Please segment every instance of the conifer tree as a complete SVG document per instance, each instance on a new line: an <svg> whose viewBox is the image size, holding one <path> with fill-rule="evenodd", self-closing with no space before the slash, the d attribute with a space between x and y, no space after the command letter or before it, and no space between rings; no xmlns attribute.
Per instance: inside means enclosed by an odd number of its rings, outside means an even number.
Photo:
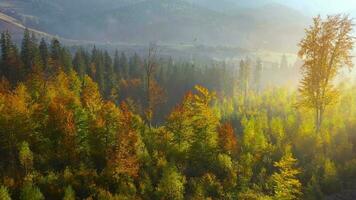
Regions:
<svg viewBox="0 0 356 200"><path fill-rule="evenodd" d="M47 71L48 69L48 60L49 58L48 45L45 39L43 38L42 38L39 45L39 51L40 57L42 61L44 71Z"/></svg>

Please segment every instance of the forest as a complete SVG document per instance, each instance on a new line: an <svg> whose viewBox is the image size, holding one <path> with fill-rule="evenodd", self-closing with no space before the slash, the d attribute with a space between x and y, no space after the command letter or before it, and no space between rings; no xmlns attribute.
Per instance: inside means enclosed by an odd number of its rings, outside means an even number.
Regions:
<svg viewBox="0 0 356 200"><path fill-rule="evenodd" d="M198 63L159 56L158 46L151 44L144 55L109 51L95 47L89 49L78 46L69 48L55 38L49 41L25 29L21 45L14 42L10 33L5 30L1 35L0 80L0 200L18 199L25 200L62 199L66 200L85 199L111 200L142 199L180 200L185 199L211 199L272 200L323 199L346 190L355 189L356 171L356 86L348 79L336 81L340 70L352 69L352 55L354 42L352 20L347 16L336 15L323 18L316 16L299 45L299 58L304 62L298 71L301 75L298 87L272 85L267 87L262 80L267 79L261 59L245 57L237 66L230 66L222 62L212 62ZM294 72L295 68L281 67L271 73L282 76L290 71Z"/></svg>

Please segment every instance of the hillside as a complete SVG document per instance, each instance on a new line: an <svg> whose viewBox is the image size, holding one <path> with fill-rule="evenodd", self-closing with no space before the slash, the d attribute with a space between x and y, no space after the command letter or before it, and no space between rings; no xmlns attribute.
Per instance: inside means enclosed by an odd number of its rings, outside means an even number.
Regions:
<svg viewBox="0 0 356 200"><path fill-rule="evenodd" d="M271 4L262 6L246 7L231 6L230 12L224 12L220 9L211 9L213 4L208 4L204 7L198 2L193 3L181 0L150 0L124 1L105 0L99 2L90 0L86 1L80 0L76 1L38 0L23 1L19 0L12 1L4 0L0 5L2 10L19 20L26 25L56 35L77 40L88 40L102 42L120 42L140 44L146 44L151 41L156 41L165 44L195 43L209 45L237 46L252 49L266 49L270 50L294 52L296 44L299 40L308 19L300 13L287 7L276 4ZM231 1L225 1L221 8L231 5Z"/></svg>

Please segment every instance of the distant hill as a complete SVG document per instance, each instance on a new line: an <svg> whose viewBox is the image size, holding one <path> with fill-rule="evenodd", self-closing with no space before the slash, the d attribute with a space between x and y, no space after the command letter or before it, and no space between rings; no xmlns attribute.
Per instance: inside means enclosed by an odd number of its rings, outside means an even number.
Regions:
<svg viewBox="0 0 356 200"><path fill-rule="evenodd" d="M20 21L27 26L66 38L78 40L86 40L102 42L121 42L131 44L146 44L151 41L156 41L163 44L179 44L183 43L194 44L233 46L251 49L265 49L277 51L294 52L296 49L296 45L302 36L304 28L308 23L309 19L296 10L277 4L271 4L259 6L241 7L230 0L224 0L217 4L210 0L99 0L6 0L1 0L0 5L0 11L7 14Z"/></svg>

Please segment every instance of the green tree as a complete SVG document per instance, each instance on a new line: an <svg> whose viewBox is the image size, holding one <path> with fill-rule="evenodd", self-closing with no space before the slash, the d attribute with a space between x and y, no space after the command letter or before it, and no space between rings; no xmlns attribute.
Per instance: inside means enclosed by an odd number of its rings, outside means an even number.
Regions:
<svg viewBox="0 0 356 200"><path fill-rule="evenodd" d="M31 183L26 183L22 188L20 194L20 199L23 200L43 200L45 199L39 188L35 186Z"/></svg>
<svg viewBox="0 0 356 200"><path fill-rule="evenodd" d="M163 170L163 174L162 177L159 182L157 188L157 194L158 192L159 199L170 200L182 200L184 199L185 189L185 185L186 181L184 175L180 174L176 168L176 167L172 166L168 166Z"/></svg>
<svg viewBox="0 0 356 200"><path fill-rule="evenodd" d="M25 170L26 175L33 167L33 154L29 147L29 144L26 142L22 142L19 152L19 159L21 164Z"/></svg>
<svg viewBox="0 0 356 200"><path fill-rule="evenodd" d="M1 72L4 77L12 84L15 85L18 81L23 80L24 76L24 72L23 67L17 47L13 42L10 33L8 31L1 33L1 59L2 57L1 66Z"/></svg>
<svg viewBox="0 0 356 200"><path fill-rule="evenodd" d="M11 200L11 198L7 188L5 186L1 186L0 189L0 199L3 200Z"/></svg>
<svg viewBox="0 0 356 200"><path fill-rule="evenodd" d="M43 38L42 38L39 45L39 51L40 57L42 61L43 67L45 71L48 70L48 60L49 58L48 45L45 39Z"/></svg>
<svg viewBox="0 0 356 200"><path fill-rule="evenodd" d="M65 192L63 199L64 200L73 200L77 199L75 197L75 192L71 186L70 185L66 187Z"/></svg>

